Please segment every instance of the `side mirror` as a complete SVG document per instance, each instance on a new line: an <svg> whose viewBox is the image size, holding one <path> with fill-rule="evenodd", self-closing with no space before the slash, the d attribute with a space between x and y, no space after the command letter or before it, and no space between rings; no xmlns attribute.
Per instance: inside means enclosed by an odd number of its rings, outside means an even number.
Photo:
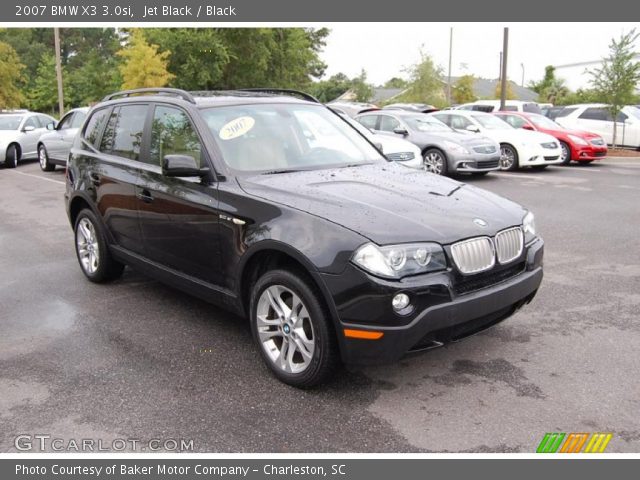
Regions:
<svg viewBox="0 0 640 480"><path fill-rule="evenodd" d="M200 168L197 162L192 156L184 155L167 155L163 158L162 165L162 174L168 177L188 177L203 176L210 170L207 168Z"/></svg>
<svg viewBox="0 0 640 480"><path fill-rule="evenodd" d="M479 133L480 131L479 127L478 127L475 125L468 125L466 128L467 131L475 133Z"/></svg>
<svg viewBox="0 0 640 480"><path fill-rule="evenodd" d="M374 146L382 153L383 153L383 146L382 144L378 142L374 142Z"/></svg>
<svg viewBox="0 0 640 480"><path fill-rule="evenodd" d="M403 127L396 127L393 131L393 133L401 135L406 136L408 135L408 131Z"/></svg>
<svg viewBox="0 0 640 480"><path fill-rule="evenodd" d="M46 127L47 130L52 131L56 129L56 126L54 122L51 122L47 124Z"/></svg>
<svg viewBox="0 0 640 480"><path fill-rule="evenodd" d="M527 130L529 130L533 131L534 129L531 125L527 124L523 124L521 128Z"/></svg>
<svg viewBox="0 0 640 480"><path fill-rule="evenodd" d="M31 125L30 125L23 127L22 131L26 133L31 132L35 130L35 127Z"/></svg>

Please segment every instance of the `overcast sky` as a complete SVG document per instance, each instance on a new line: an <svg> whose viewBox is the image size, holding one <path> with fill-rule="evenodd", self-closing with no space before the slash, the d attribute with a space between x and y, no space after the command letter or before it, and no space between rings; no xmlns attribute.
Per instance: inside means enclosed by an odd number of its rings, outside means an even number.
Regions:
<svg viewBox="0 0 640 480"><path fill-rule="evenodd" d="M468 73L485 78L497 78L499 71L499 57L502 46L503 27L509 26L508 78L520 85L522 78L522 64L524 64L525 83L542 78L545 65L559 65L598 60L607 54L611 38L636 27L640 31L640 23L600 23L596 24L578 23L517 23L513 24L483 23L456 24L434 23L407 24L401 23L391 24L344 23L331 25L331 32L322 56L328 67L325 78L340 71L351 77L357 75L363 67L367 73L369 81L377 85L394 76L405 76L402 69L418 61L421 46L447 73L450 27L453 27L453 47L452 76ZM569 88L588 87L588 77L584 72L585 68L594 68L581 66L557 69L557 76L565 78Z"/></svg>

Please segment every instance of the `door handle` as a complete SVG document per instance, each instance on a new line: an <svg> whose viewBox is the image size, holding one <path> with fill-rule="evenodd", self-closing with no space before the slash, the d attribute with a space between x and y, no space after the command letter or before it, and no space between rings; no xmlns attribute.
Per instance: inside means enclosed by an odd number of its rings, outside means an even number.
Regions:
<svg viewBox="0 0 640 480"><path fill-rule="evenodd" d="M154 199L152 195L147 189L143 189L136 194L137 198L146 203L152 203Z"/></svg>

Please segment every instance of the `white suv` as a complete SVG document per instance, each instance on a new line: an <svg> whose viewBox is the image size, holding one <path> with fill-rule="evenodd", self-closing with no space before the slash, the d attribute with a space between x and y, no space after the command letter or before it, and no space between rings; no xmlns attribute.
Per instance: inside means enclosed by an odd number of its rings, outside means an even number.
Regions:
<svg viewBox="0 0 640 480"><path fill-rule="evenodd" d="M614 122L606 104L581 104L568 106L559 112L555 121L564 127L570 129L583 130L595 133L603 137L607 144L613 144L613 128ZM640 109L633 106L624 106L616 118L617 128L616 144L622 146L640 148Z"/></svg>
<svg viewBox="0 0 640 480"><path fill-rule="evenodd" d="M488 113L500 111L500 100L478 100L474 102L460 105L454 108L457 110L480 111ZM512 111L533 113L542 114L542 111L539 104L535 102L514 100L507 100L505 103L505 108L501 111Z"/></svg>

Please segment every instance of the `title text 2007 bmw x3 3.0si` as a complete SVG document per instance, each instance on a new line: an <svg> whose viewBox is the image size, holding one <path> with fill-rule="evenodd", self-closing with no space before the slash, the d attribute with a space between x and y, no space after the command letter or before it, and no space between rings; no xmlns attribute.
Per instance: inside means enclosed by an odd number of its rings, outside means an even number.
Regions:
<svg viewBox="0 0 640 480"><path fill-rule="evenodd" d="M426 349L468 336L505 319L533 298L542 280L543 241L536 235L532 214L519 205L481 189L387 161L373 145L342 118L307 95L298 92L266 90L189 93L171 89L126 91L111 95L91 110L72 147L67 169L66 206L75 234L76 254L84 274L95 283L119 277L125 263L202 298L249 317L255 341L267 365L281 381L301 387L320 383L340 360L357 365L395 361L406 353Z"/></svg>

